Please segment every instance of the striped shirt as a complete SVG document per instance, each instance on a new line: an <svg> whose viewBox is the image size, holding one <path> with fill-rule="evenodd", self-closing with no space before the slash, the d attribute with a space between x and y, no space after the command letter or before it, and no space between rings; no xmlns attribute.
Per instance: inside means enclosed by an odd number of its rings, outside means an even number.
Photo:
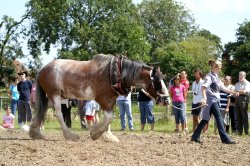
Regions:
<svg viewBox="0 0 250 166"><path fill-rule="evenodd" d="M226 110L227 104L228 102L228 98L230 94L227 93L222 90L220 90L220 110L222 111Z"/></svg>

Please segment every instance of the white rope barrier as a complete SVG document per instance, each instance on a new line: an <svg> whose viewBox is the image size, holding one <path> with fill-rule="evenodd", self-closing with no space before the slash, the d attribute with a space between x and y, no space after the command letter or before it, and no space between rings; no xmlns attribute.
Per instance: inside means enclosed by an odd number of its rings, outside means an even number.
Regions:
<svg viewBox="0 0 250 166"><path fill-rule="evenodd" d="M202 105L202 104L199 106L194 108L188 109L185 110L188 111L189 111L197 109L202 107L208 104ZM181 108L177 107L172 104L168 104L171 106L176 109L181 110L183 110Z"/></svg>

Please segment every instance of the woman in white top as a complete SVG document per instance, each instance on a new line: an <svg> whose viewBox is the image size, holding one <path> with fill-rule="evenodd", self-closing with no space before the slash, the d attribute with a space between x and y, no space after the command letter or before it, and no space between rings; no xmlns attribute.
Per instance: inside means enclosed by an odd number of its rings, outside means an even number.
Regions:
<svg viewBox="0 0 250 166"><path fill-rule="evenodd" d="M201 106L201 102L203 98L201 89L204 82L202 78L203 76L203 72L201 70L197 69L194 72L195 81L193 82L192 87L193 96L192 107L192 112L191 112L193 116L193 132L198 125L200 121L199 115L200 115L202 109Z"/></svg>

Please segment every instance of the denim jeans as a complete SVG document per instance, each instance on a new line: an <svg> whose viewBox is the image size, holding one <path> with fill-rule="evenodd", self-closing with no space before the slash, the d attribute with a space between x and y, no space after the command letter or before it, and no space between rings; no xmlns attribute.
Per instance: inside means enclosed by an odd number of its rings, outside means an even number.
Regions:
<svg viewBox="0 0 250 166"><path fill-rule="evenodd" d="M117 104L119 108L120 113L121 127L123 129L127 128L126 127L126 119L125 114L127 114L128 121L128 125L130 129L133 128L133 120L132 115L131 100L117 100Z"/></svg>
<svg viewBox="0 0 250 166"><path fill-rule="evenodd" d="M16 112L18 101L19 100L16 100L12 99L11 102L11 113L15 116L16 116Z"/></svg>
<svg viewBox="0 0 250 166"><path fill-rule="evenodd" d="M185 115L185 103L184 102L173 102L173 104L174 106L177 107L177 108L175 108L173 107L174 115L175 115L175 122L176 124L183 123L186 121L186 115ZM179 108L178 110L177 108Z"/></svg>
<svg viewBox="0 0 250 166"><path fill-rule="evenodd" d="M154 124L155 118L154 120L153 106L153 102L152 100L150 101L139 101L140 116L141 124L145 124L146 123L146 119L149 124Z"/></svg>
<svg viewBox="0 0 250 166"><path fill-rule="evenodd" d="M231 139L225 131L224 128L224 124L220 111L219 104L218 102L214 102L211 106L210 111L210 115L213 114L216 121L220 137L222 142L226 142L231 141ZM192 139L197 140L201 139L200 138L200 135L202 130L208 122L209 121L207 121L203 119L199 124L195 130L192 136Z"/></svg>

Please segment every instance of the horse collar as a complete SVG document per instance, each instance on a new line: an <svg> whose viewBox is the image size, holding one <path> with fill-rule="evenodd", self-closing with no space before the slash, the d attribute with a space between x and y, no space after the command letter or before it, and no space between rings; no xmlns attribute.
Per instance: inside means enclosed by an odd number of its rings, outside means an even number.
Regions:
<svg viewBox="0 0 250 166"><path fill-rule="evenodd" d="M127 96L130 91L130 88L125 87L122 76L123 62L124 57L122 56L116 57L118 56L114 56L111 60L110 67L110 76L111 86L114 91L119 95L122 95Z"/></svg>

